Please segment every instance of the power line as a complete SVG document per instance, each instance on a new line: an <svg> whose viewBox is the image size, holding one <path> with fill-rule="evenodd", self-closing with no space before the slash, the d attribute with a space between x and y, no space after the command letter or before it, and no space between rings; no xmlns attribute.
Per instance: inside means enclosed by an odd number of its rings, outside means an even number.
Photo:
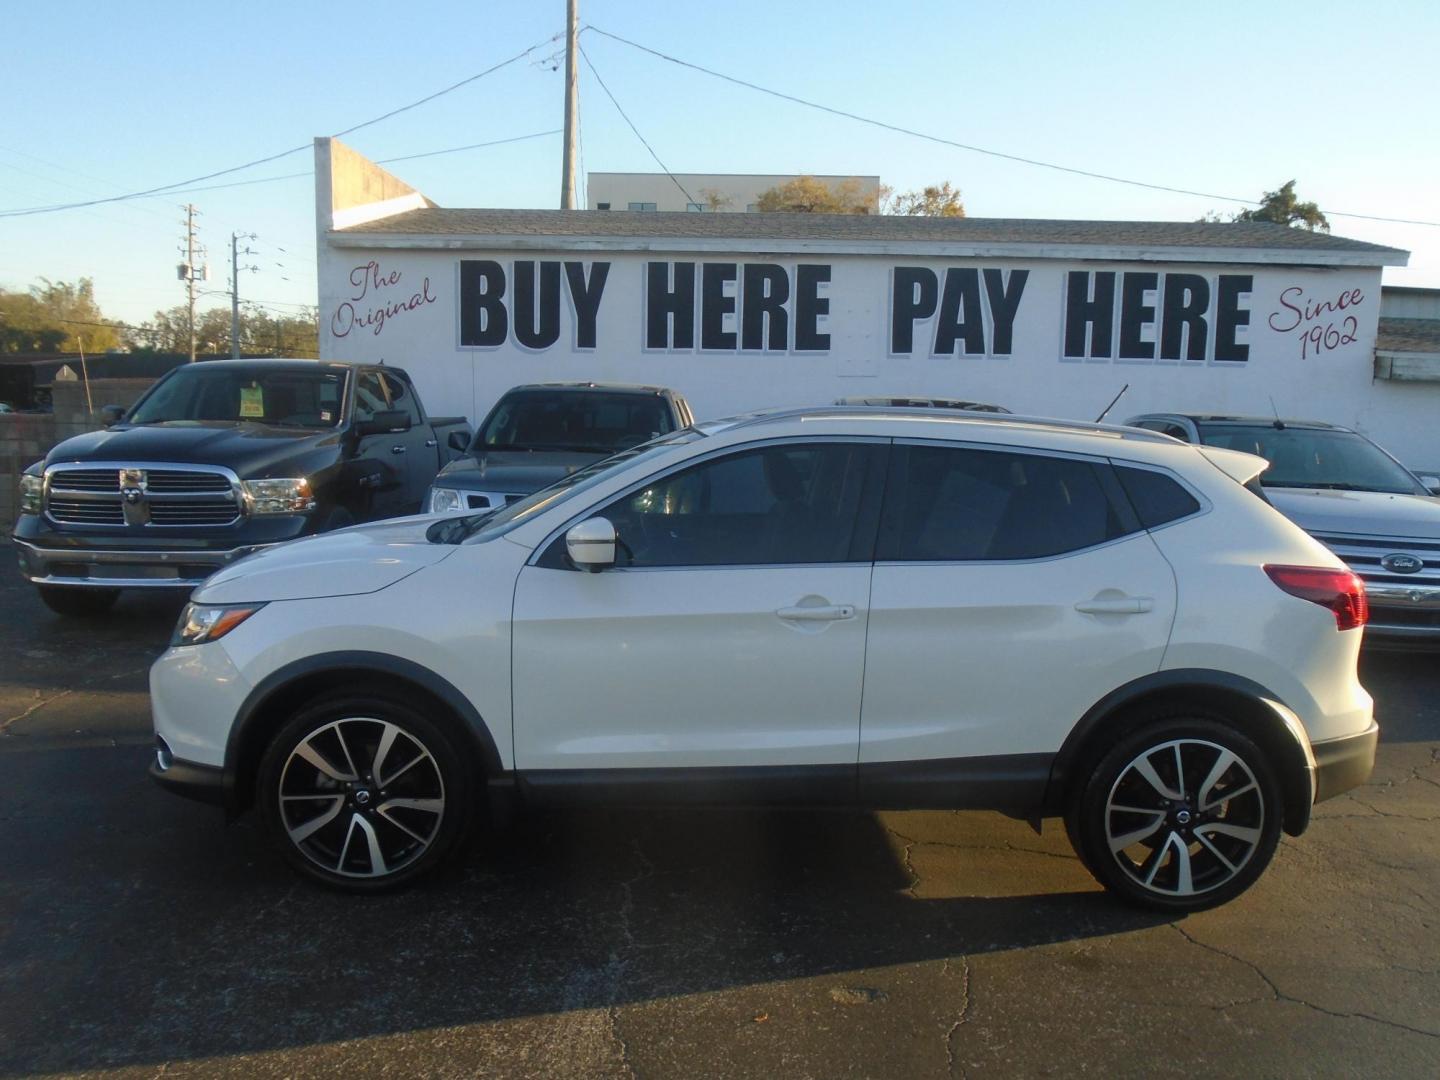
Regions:
<svg viewBox="0 0 1440 1080"><path fill-rule="evenodd" d="M1085 177L1153 190L1220 201L1258 205L1258 200L1204 192L1115 176L980 147L868 117L762 86L679 58L594 26L588 23L582 32L593 32L670 63L779 99L874 127L950 147L1019 163ZM1325 215L1401 224L1440 227L1440 221L1406 219L1350 212L1324 210Z"/></svg>
<svg viewBox="0 0 1440 1080"><path fill-rule="evenodd" d="M695 203L694 199L664 163L647 140L643 136L605 83L582 46L578 49L587 66L600 86L632 131L664 172L685 197L688 203Z"/></svg>
<svg viewBox="0 0 1440 1080"><path fill-rule="evenodd" d="M0 211L0 217L26 216L124 201L135 198L163 193L173 194L175 189L234 173L289 156L309 148L313 144L307 143L239 165L180 181L135 192L80 202ZM518 61L562 36L558 33L484 70L410 103L337 132L332 137L337 138L371 126L418 107L481 79Z"/></svg>
<svg viewBox="0 0 1440 1080"><path fill-rule="evenodd" d="M524 135L409 155L376 160L374 164L386 164L419 159L523 141L562 133L560 128ZM303 172L207 186L166 191L160 195L139 197L167 197L172 195L232 188L314 176L313 170Z"/></svg>

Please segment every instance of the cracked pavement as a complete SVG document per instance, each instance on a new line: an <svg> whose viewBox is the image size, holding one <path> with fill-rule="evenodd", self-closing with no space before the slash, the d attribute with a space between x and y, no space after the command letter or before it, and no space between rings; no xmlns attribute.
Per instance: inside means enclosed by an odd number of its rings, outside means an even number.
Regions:
<svg viewBox="0 0 1440 1080"><path fill-rule="evenodd" d="M107 618L69 622L48 614L18 578L8 546L0 548L0 1075L309 1076L337 1072L431 1076L598 1077L1370 1076L1440 1076L1440 663L1415 653L1367 655L1362 675L1377 699L1383 742L1368 786L1319 806L1306 836L1284 839L1266 876L1235 903L1179 922L1121 907L1102 896L1051 822L1042 836L996 814L594 811L532 817L472 851L454 870L405 893L360 900L303 884L262 841L253 819L226 826L218 812L159 792L144 775L150 740L144 673L170 633L179 601L130 596Z"/></svg>

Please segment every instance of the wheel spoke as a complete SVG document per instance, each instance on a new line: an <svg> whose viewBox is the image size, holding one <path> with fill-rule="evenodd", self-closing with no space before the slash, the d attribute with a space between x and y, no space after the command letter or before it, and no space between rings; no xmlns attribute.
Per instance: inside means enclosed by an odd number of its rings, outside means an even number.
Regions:
<svg viewBox="0 0 1440 1080"><path fill-rule="evenodd" d="M343 795L325 796L333 801L333 805L327 810L299 826L287 830L292 841L298 845L302 843L317 831L337 818L343 808L344 802ZM301 796L293 798L312 799L322 798L319 796Z"/></svg>
<svg viewBox="0 0 1440 1080"><path fill-rule="evenodd" d="M1229 858L1217 848L1206 835L1196 829L1195 835L1197 840L1213 855L1223 864L1232 875L1238 870L1237 864L1231 862Z"/></svg>
<svg viewBox="0 0 1440 1080"><path fill-rule="evenodd" d="M382 765L387 755L392 747L399 732L399 728L395 725L387 722L383 727L382 734L372 762L371 774L376 784L383 787L385 782L382 778Z"/></svg>
<svg viewBox="0 0 1440 1080"><path fill-rule="evenodd" d="M1218 834L1235 838L1252 845L1258 843L1262 830L1258 827L1250 827L1224 822L1212 822L1200 826L1195 829L1197 836Z"/></svg>
<svg viewBox="0 0 1440 1080"><path fill-rule="evenodd" d="M1148 813L1153 815L1154 819L1150 824L1128 833L1112 837L1109 842L1112 853L1117 853L1153 835L1165 824L1165 813L1161 811L1135 811L1131 810L1130 813Z"/></svg>
<svg viewBox="0 0 1440 1080"><path fill-rule="evenodd" d="M357 814L354 819L354 823L364 834L367 847L372 876L378 876L386 874L389 870L381 851L378 837L372 824L363 817Z"/></svg>
<svg viewBox="0 0 1440 1080"><path fill-rule="evenodd" d="M1207 776L1200 786L1197 795L1197 802L1201 810L1207 809L1212 805L1210 796L1214 788L1237 760L1236 756L1227 749L1221 748L1215 763Z"/></svg>
<svg viewBox="0 0 1440 1080"><path fill-rule="evenodd" d="M377 808L377 812L384 812L395 809L408 809L426 812L438 815L443 814L444 800L440 798L389 798Z"/></svg>
<svg viewBox="0 0 1440 1080"><path fill-rule="evenodd" d="M359 812L353 812L346 832L345 839L340 851L335 870L342 873L348 851L355 829L356 823L361 820Z"/></svg>
<svg viewBox="0 0 1440 1080"><path fill-rule="evenodd" d="M1183 793L1172 788L1161 779L1150 760L1148 754L1143 754L1133 762L1131 767L1158 793L1164 798L1175 800L1183 799Z"/></svg>
<svg viewBox="0 0 1440 1080"><path fill-rule="evenodd" d="M1199 808L1202 812L1210 810L1242 795L1257 789L1258 786L1253 780L1235 789L1222 792L1213 802L1201 803Z"/></svg>
<svg viewBox="0 0 1440 1080"><path fill-rule="evenodd" d="M1166 853L1170 844L1170 836L1167 836L1166 841L1154 849L1139 869L1143 875L1142 880L1145 885L1152 886L1156 875L1164 861Z"/></svg>
<svg viewBox="0 0 1440 1080"><path fill-rule="evenodd" d="M1178 834L1171 832L1170 843L1176 861L1178 876L1175 891L1182 895L1190 895L1194 893L1190 852L1187 844Z"/></svg>
<svg viewBox="0 0 1440 1080"><path fill-rule="evenodd" d="M299 744L294 751L295 755L304 760L330 779L341 782L349 782L357 780L358 776L353 772L346 774L337 769L316 750L307 739Z"/></svg>
<svg viewBox="0 0 1440 1080"><path fill-rule="evenodd" d="M388 812L386 806L378 807L376 813L391 825L399 829L421 844L429 844L429 839L417 833Z"/></svg>
<svg viewBox="0 0 1440 1080"><path fill-rule="evenodd" d="M359 771L355 764L344 735L343 722L337 721L333 726L337 738L344 753L353 778L359 779Z"/></svg>

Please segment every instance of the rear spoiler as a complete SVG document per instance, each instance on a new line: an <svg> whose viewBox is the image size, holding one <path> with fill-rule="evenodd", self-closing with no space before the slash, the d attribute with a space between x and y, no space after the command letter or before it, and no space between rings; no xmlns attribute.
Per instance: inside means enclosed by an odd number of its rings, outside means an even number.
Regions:
<svg viewBox="0 0 1440 1080"><path fill-rule="evenodd" d="M1196 447L1204 457L1220 470L1242 485L1247 485L1268 468L1270 463L1262 457L1243 452L1211 446L1200 445Z"/></svg>

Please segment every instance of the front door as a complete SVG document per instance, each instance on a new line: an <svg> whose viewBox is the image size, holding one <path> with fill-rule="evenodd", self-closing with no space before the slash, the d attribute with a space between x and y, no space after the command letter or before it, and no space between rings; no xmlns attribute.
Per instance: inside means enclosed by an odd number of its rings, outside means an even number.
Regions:
<svg viewBox="0 0 1440 1080"><path fill-rule="evenodd" d="M579 572L565 558L562 534L519 576L514 603L514 736L517 769L526 774L557 770L631 770L717 767L741 783L774 781L798 794L824 765L846 799L853 793L873 542L885 444L847 441L807 441L737 448L645 483L588 515L608 518L618 531L617 566L598 573ZM705 785L702 774L688 774L687 783Z"/></svg>
<svg viewBox="0 0 1440 1080"><path fill-rule="evenodd" d="M860 761L870 763L1053 754L1085 711L1112 689L1159 669L1174 618L1176 589L1173 572L1148 533L1141 529L1108 462L1026 451L919 444L895 445L873 580Z"/></svg>

